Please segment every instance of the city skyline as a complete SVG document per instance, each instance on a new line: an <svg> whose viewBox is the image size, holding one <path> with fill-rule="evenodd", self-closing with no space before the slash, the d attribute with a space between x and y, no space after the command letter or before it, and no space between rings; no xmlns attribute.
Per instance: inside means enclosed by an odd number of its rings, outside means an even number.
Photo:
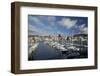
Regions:
<svg viewBox="0 0 100 76"><path fill-rule="evenodd" d="M29 34L27 35L44 35L42 36L49 35L59 35L57 34L65 35L69 35L69 36L74 34L81 33L87 34L88 28L88 18L86 17L80 17L66 16L52 16L38 15L28 15L28 32Z"/></svg>

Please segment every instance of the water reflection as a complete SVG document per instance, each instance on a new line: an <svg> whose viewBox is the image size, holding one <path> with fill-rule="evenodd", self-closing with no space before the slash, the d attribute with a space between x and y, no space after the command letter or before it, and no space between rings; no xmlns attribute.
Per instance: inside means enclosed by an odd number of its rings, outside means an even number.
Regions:
<svg viewBox="0 0 100 76"><path fill-rule="evenodd" d="M42 41L39 41L37 44L37 45L33 50L31 49L32 50L31 54L30 54L28 59L31 60L45 60L60 59L72 59L83 58L87 58L88 56L88 54L87 47L83 45L78 45L74 43L63 42L63 45L60 41L59 43L57 42ZM30 49L31 47L29 47L29 51Z"/></svg>

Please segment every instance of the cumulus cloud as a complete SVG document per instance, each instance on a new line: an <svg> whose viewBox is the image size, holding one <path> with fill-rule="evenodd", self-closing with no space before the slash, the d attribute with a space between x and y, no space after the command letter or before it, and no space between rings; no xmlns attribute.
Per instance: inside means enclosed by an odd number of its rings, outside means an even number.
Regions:
<svg viewBox="0 0 100 76"><path fill-rule="evenodd" d="M79 29L81 33L83 33L87 34L88 30L88 28L84 26L87 24L83 24L79 26Z"/></svg>
<svg viewBox="0 0 100 76"><path fill-rule="evenodd" d="M30 16L29 15L29 20L32 21L37 22L37 23L41 21L36 17Z"/></svg>
<svg viewBox="0 0 100 76"><path fill-rule="evenodd" d="M31 25L28 26L28 31L29 35L32 35L41 34L39 33L37 28Z"/></svg>
<svg viewBox="0 0 100 76"><path fill-rule="evenodd" d="M55 16L48 16L47 19L48 17L48 21L55 21L56 20Z"/></svg>
<svg viewBox="0 0 100 76"><path fill-rule="evenodd" d="M83 29L83 33L87 34L88 32L88 28L86 27L84 28Z"/></svg>
<svg viewBox="0 0 100 76"><path fill-rule="evenodd" d="M73 20L69 18L63 18L62 20L58 22L59 24L69 29L76 25L77 21L78 20Z"/></svg>
<svg viewBox="0 0 100 76"><path fill-rule="evenodd" d="M44 26L44 24L38 16L29 16L29 24L33 25L37 25Z"/></svg>
<svg viewBox="0 0 100 76"><path fill-rule="evenodd" d="M33 25L29 25L28 27L28 31L29 35L44 35L42 36L47 35L51 34L50 33L50 30L53 30L48 28L50 27L47 27L42 29Z"/></svg>
<svg viewBox="0 0 100 76"><path fill-rule="evenodd" d="M54 16L41 16L43 15L39 16L31 15L27 18L29 19L28 22L29 20L28 24L29 28L28 30L30 34L35 35L33 34L37 35L35 34L40 35L50 35L61 34L65 34L69 32L71 35L72 31L73 30L78 33L78 32L87 33L88 28L87 28L86 24L79 21L81 19L79 18L74 18L73 20L71 16L71 18L69 17L62 17L58 16L60 17L56 16L58 17Z"/></svg>

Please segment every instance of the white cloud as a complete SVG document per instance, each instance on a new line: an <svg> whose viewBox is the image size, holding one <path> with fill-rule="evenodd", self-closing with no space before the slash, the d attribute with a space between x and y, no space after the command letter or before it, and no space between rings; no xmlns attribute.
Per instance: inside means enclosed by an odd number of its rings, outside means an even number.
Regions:
<svg viewBox="0 0 100 76"><path fill-rule="evenodd" d="M29 25L28 28L29 35L32 35L34 33L39 33L37 28L31 25Z"/></svg>
<svg viewBox="0 0 100 76"><path fill-rule="evenodd" d="M83 24L79 26L79 29L81 33L83 33L87 34L88 30L88 28L84 26L86 25L84 24Z"/></svg>
<svg viewBox="0 0 100 76"><path fill-rule="evenodd" d="M31 17L33 16L29 17L31 21L37 22L37 23L41 21L36 17Z"/></svg>
<svg viewBox="0 0 100 76"><path fill-rule="evenodd" d="M45 25L44 24L39 17L30 16L29 19L33 24L35 24L33 23L43 26L41 25Z"/></svg>
<svg viewBox="0 0 100 76"><path fill-rule="evenodd" d="M51 32L47 29L44 29L38 28L32 25L29 25L28 28L29 35L49 35L50 33Z"/></svg>
<svg viewBox="0 0 100 76"><path fill-rule="evenodd" d="M48 16L48 21L55 21L57 19L53 16Z"/></svg>
<svg viewBox="0 0 100 76"><path fill-rule="evenodd" d="M86 27L84 28L83 29L83 33L87 34L88 32L88 28Z"/></svg>
<svg viewBox="0 0 100 76"><path fill-rule="evenodd" d="M85 24L83 24L79 26L81 27L79 28L84 28L85 26Z"/></svg>
<svg viewBox="0 0 100 76"><path fill-rule="evenodd" d="M72 20L69 18L63 18L62 20L58 22L59 24L64 26L65 27L69 29L76 25L77 21L78 20Z"/></svg>

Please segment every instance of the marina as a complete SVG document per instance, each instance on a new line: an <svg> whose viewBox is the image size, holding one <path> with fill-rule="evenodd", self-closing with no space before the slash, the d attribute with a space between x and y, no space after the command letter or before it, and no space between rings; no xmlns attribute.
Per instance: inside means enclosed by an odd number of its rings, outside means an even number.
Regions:
<svg viewBox="0 0 100 76"><path fill-rule="evenodd" d="M28 59L29 61L34 60L45 60L62 59L71 59L88 58L88 18L86 17L81 17L65 16L60 16L44 15L28 15Z"/></svg>
<svg viewBox="0 0 100 76"><path fill-rule="evenodd" d="M87 56L88 53L87 52L87 45L81 45L83 44L79 45L81 44L76 44L72 42L70 43L62 43L62 44L56 41L55 42L53 41L47 40L43 39L45 40L41 40L36 43L35 44L35 45L30 47L29 50L29 60L41 60L56 59L72 59L83 58L87 58L88 54Z"/></svg>

